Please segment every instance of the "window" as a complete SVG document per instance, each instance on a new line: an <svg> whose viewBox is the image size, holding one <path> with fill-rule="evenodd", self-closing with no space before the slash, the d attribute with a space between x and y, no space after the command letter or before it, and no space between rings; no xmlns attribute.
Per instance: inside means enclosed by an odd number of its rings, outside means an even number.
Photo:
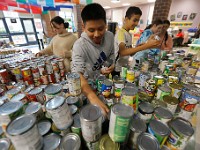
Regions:
<svg viewBox="0 0 200 150"><path fill-rule="evenodd" d="M0 34L5 33L6 33L6 30L2 19L0 19Z"/></svg>
<svg viewBox="0 0 200 150"><path fill-rule="evenodd" d="M21 24L20 19L16 19L16 23L12 23L11 20L13 19L9 18L6 18L6 22L8 26L8 28L11 34L12 33L20 33L24 32Z"/></svg>

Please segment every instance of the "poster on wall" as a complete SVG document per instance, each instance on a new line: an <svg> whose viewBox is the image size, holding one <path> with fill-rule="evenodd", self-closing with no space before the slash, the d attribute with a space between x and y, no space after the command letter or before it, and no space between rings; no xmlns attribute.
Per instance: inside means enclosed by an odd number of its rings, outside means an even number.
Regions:
<svg viewBox="0 0 200 150"><path fill-rule="evenodd" d="M181 18L182 16L182 12L178 12L177 14L177 18Z"/></svg>
<svg viewBox="0 0 200 150"><path fill-rule="evenodd" d="M182 20L187 20L188 15L183 15Z"/></svg>
<svg viewBox="0 0 200 150"><path fill-rule="evenodd" d="M191 13L189 18L190 20L194 20L195 16L196 18L197 13Z"/></svg>
<svg viewBox="0 0 200 150"><path fill-rule="evenodd" d="M170 16L170 21L175 21L175 16L177 15L174 14Z"/></svg>

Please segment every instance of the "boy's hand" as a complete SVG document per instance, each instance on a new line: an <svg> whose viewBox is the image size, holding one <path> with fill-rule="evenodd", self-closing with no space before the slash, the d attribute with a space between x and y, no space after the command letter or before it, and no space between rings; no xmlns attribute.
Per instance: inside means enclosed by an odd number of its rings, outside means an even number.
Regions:
<svg viewBox="0 0 200 150"><path fill-rule="evenodd" d="M39 52L40 53L36 53L35 56L38 57L42 56L43 54Z"/></svg>
<svg viewBox="0 0 200 150"><path fill-rule="evenodd" d="M158 40L152 38L148 40L146 44L147 48L155 48L159 46L160 46L161 42L162 41Z"/></svg>
<svg viewBox="0 0 200 150"><path fill-rule="evenodd" d="M101 73L104 75L106 74L110 74L114 69L114 64L112 64L109 68L105 67L101 69Z"/></svg>

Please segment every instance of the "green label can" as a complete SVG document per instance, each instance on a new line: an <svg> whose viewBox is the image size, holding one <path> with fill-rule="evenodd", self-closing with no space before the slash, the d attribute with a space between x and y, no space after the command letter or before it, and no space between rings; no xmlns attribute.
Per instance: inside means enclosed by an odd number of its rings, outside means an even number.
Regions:
<svg viewBox="0 0 200 150"><path fill-rule="evenodd" d="M157 93L157 99L163 100L163 96L168 95L172 94L171 93L171 89L167 86L162 86L158 88Z"/></svg>

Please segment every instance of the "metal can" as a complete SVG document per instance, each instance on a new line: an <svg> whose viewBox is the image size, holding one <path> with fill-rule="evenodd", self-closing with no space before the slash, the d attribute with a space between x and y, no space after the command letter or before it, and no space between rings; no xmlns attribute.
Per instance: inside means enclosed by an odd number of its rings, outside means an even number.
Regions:
<svg viewBox="0 0 200 150"><path fill-rule="evenodd" d="M38 87L35 88L30 91L28 96L30 101L41 102L39 103L44 104L45 100L44 94L42 89Z"/></svg>
<svg viewBox="0 0 200 150"><path fill-rule="evenodd" d="M80 108L82 106L81 103L81 99L79 97L73 96L68 96L66 99L66 103L70 105L75 105Z"/></svg>
<svg viewBox="0 0 200 150"><path fill-rule="evenodd" d="M60 79L65 79L65 70L63 69L60 70L60 75L62 78Z"/></svg>
<svg viewBox="0 0 200 150"><path fill-rule="evenodd" d="M112 140L112 141L117 142L124 142L127 138L129 133L131 120L133 116L134 112L133 108L129 106L119 103L114 105L113 105L111 109L110 123L109 126L109 135Z"/></svg>
<svg viewBox="0 0 200 150"><path fill-rule="evenodd" d="M173 83L168 86L170 87L172 91L171 94L172 96L177 98L178 100L179 98L180 97L183 86L179 84Z"/></svg>
<svg viewBox="0 0 200 150"><path fill-rule="evenodd" d="M116 143L112 141L108 134L104 135L103 135L100 140L99 143L99 149L102 150L106 150L110 149L115 150L119 150L120 148L120 147L119 143Z"/></svg>
<svg viewBox="0 0 200 150"><path fill-rule="evenodd" d="M138 94L138 89L135 87L131 88L125 88L122 90L121 101L124 105L125 104L129 105L134 108L135 111L137 109L138 97L137 92Z"/></svg>
<svg viewBox="0 0 200 150"><path fill-rule="evenodd" d="M165 70L165 66L168 65L168 61L161 61L159 65L159 70L160 68L161 72L164 72Z"/></svg>
<svg viewBox="0 0 200 150"><path fill-rule="evenodd" d="M147 61L146 61L142 62L142 64L141 71L144 72L148 72L149 66L149 62Z"/></svg>
<svg viewBox="0 0 200 150"><path fill-rule="evenodd" d="M182 67L178 67L177 66L176 71L178 74L179 82L180 82L182 77L186 74L186 70Z"/></svg>
<svg viewBox="0 0 200 150"><path fill-rule="evenodd" d="M77 73L71 73L67 75L67 77L69 88L69 93L74 96L80 95L81 93L81 86L80 75Z"/></svg>
<svg viewBox="0 0 200 150"><path fill-rule="evenodd" d="M121 96L122 90L124 87L124 80L118 76L114 76L113 78L114 84L114 95L116 98L120 98Z"/></svg>
<svg viewBox="0 0 200 150"><path fill-rule="evenodd" d="M8 126L6 130L9 138L10 138L16 150L31 150L29 149L39 150L41 149L43 145L43 141L41 136L39 133L36 123L36 118L32 115L22 115L11 122Z"/></svg>
<svg viewBox="0 0 200 150"><path fill-rule="evenodd" d="M65 68L64 65L64 60L61 58L59 58L58 60L57 58L59 69L64 69Z"/></svg>
<svg viewBox="0 0 200 150"><path fill-rule="evenodd" d="M41 80L43 84L48 85L49 83L48 75L43 75L42 77L41 75Z"/></svg>
<svg viewBox="0 0 200 150"><path fill-rule="evenodd" d="M144 92L138 92L138 100L141 101L151 102L152 101L152 97L149 96L148 93L147 93L143 91Z"/></svg>
<svg viewBox="0 0 200 150"><path fill-rule="evenodd" d="M51 63L53 70L54 74L56 72L59 72L59 67L57 61L51 61Z"/></svg>
<svg viewBox="0 0 200 150"><path fill-rule="evenodd" d="M121 79L122 77L125 81L127 74L127 67L121 67L121 71L120 73Z"/></svg>
<svg viewBox="0 0 200 150"><path fill-rule="evenodd" d="M45 69L48 75L51 74L53 74L53 68L51 63L50 60L46 60L45 65Z"/></svg>
<svg viewBox="0 0 200 150"><path fill-rule="evenodd" d="M23 103L21 102L7 102L0 106L0 125L8 125L8 123L20 115L23 114Z"/></svg>
<svg viewBox="0 0 200 150"><path fill-rule="evenodd" d="M38 67L40 76L42 76L46 75L45 65L43 64L42 64L38 65Z"/></svg>
<svg viewBox="0 0 200 150"><path fill-rule="evenodd" d="M50 131L51 127L51 122L47 120L42 120L44 121L41 121L37 124L39 132L41 136L47 135Z"/></svg>
<svg viewBox="0 0 200 150"><path fill-rule="evenodd" d="M14 76L15 74L15 77L17 81L21 81L22 79L22 75L20 66L13 66L15 67L11 68L11 71Z"/></svg>
<svg viewBox="0 0 200 150"><path fill-rule="evenodd" d="M54 72L55 79L56 83L60 82L61 81L61 77L59 72Z"/></svg>
<svg viewBox="0 0 200 150"><path fill-rule="evenodd" d="M55 78L54 73L50 74L48 74L48 81L51 83L56 83L56 79Z"/></svg>
<svg viewBox="0 0 200 150"><path fill-rule="evenodd" d="M19 94L18 94L13 97L12 97L10 101L20 101L24 104L27 104L28 102L28 100L25 94L21 93Z"/></svg>
<svg viewBox="0 0 200 150"><path fill-rule="evenodd" d="M168 124L169 127L171 131L171 133L167 142L167 146L171 149L173 150L177 149L180 150L184 149L184 146L185 148L187 142L192 135L194 134L194 130L190 123L187 121L181 118L175 118L175 119L170 121Z"/></svg>
<svg viewBox="0 0 200 150"><path fill-rule="evenodd" d="M152 79L148 80L145 82L145 87L144 88L146 93L151 97L153 97L155 93L156 89L156 84L154 80Z"/></svg>
<svg viewBox="0 0 200 150"><path fill-rule="evenodd" d="M44 111L43 113L42 105L40 103L36 102L33 102L29 103L25 110L25 114L31 114L35 115L35 116L37 120L38 121L42 120L44 116Z"/></svg>
<svg viewBox="0 0 200 150"><path fill-rule="evenodd" d="M127 70L127 72L126 81L131 83L134 82L135 77L135 73L133 69L131 68Z"/></svg>
<svg viewBox="0 0 200 150"><path fill-rule="evenodd" d="M180 101L176 98L168 95L166 95L163 97L163 101L167 104L167 108L173 113L171 114L174 114L177 108L177 106L179 102Z"/></svg>
<svg viewBox="0 0 200 150"><path fill-rule="evenodd" d="M37 66L35 66L31 68L32 74L34 79L39 79L40 77L40 75L39 70Z"/></svg>
<svg viewBox="0 0 200 150"><path fill-rule="evenodd" d="M171 89L166 85L162 85L164 86L158 87L157 94L157 99L163 100L163 96L168 95L172 94L171 93Z"/></svg>
<svg viewBox="0 0 200 150"><path fill-rule="evenodd" d="M1 83L8 83L9 82L9 78L8 71L5 69L1 69L0 72L0 79Z"/></svg>
<svg viewBox="0 0 200 150"><path fill-rule="evenodd" d="M58 129L63 130L69 128L69 126L71 126L73 122L73 119L69 108L67 103L65 102L65 98L60 96L57 96L47 102L45 106L47 111L52 117L52 119Z"/></svg>
<svg viewBox="0 0 200 150"><path fill-rule="evenodd" d="M80 115L80 119L81 123L82 133L83 137L86 142L93 142L97 141L101 137L102 131L102 116L100 108L96 106L90 104L85 106L81 109Z"/></svg>
<svg viewBox="0 0 200 150"><path fill-rule="evenodd" d="M49 85L44 89L46 100L47 101L55 97L56 96L61 96L62 94L62 86L58 84L51 84Z"/></svg>
<svg viewBox="0 0 200 150"><path fill-rule="evenodd" d="M158 99L153 99L151 102L151 104L155 107L153 108L160 107L167 107L167 105L164 101L156 100Z"/></svg>
<svg viewBox="0 0 200 150"><path fill-rule="evenodd" d="M167 139L170 134L170 130L167 125L161 122L162 121L154 120L154 119L150 121L148 128L148 132L157 138L158 141L158 143L159 141L161 148L163 144L164 145Z"/></svg>
<svg viewBox="0 0 200 150"><path fill-rule="evenodd" d="M1 138L0 141L0 149L3 150L14 150L14 148L11 142L8 138Z"/></svg>
<svg viewBox="0 0 200 150"><path fill-rule="evenodd" d="M88 150L99 150L99 140L95 142L86 142L86 146Z"/></svg>
<svg viewBox="0 0 200 150"><path fill-rule="evenodd" d="M107 78L103 75L99 75L101 76L97 77L96 83L98 92L101 92L102 88L102 85L103 81Z"/></svg>
<svg viewBox="0 0 200 150"><path fill-rule="evenodd" d="M60 146L60 150L69 150L67 149L72 150L80 150L81 148L81 140L79 136L77 134L73 133L70 133L66 135L62 138Z"/></svg>
<svg viewBox="0 0 200 150"><path fill-rule="evenodd" d="M186 73L194 76L196 75L198 68L190 66L187 68L187 69Z"/></svg>
<svg viewBox="0 0 200 150"><path fill-rule="evenodd" d="M170 110L166 109L168 108L160 107L156 107L158 108L155 108L153 116L153 119L158 120L159 120L163 123L165 124L172 119L173 115Z"/></svg>
<svg viewBox="0 0 200 150"><path fill-rule="evenodd" d="M76 105L69 105L70 110L72 115L74 115L77 111L78 109Z"/></svg>
<svg viewBox="0 0 200 150"><path fill-rule="evenodd" d="M55 124L53 122L51 128L53 132L60 135L60 136L64 136L69 133L71 132L70 129L71 128L62 129L62 130L57 128Z"/></svg>
<svg viewBox="0 0 200 150"><path fill-rule="evenodd" d="M32 76L31 69L29 67L21 69L22 74L23 78L27 78L31 76Z"/></svg>
<svg viewBox="0 0 200 150"><path fill-rule="evenodd" d="M140 87L144 87L145 86L145 82L151 78L150 74L148 73L141 73L139 77L139 81L138 86Z"/></svg>
<svg viewBox="0 0 200 150"><path fill-rule="evenodd" d="M45 136L44 135L43 141L44 145L43 146L43 150L59 150L59 146L61 142L61 137L58 135L54 133L51 133L49 134Z"/></svg>
<svg viewBox="0 0 200 150"><path fill-rule="evenodd" d="M169 76L168 75L172 70L173 72L173 65L165 65L164 75L165 75Z"/></svg>
<svg viewBox="0 0 200 150"><path fill-rule="evenodd" d="M138 136L137 143L138 150L160 150L160 146L158 140L152 135L148 133L142 133Z"/></svg>
<svg viewBox="0 0 200 150"><path fill-rule="evenodd" d="M147 102L141 102L138 107L138 117L144 120L144 121L148 123L149 121L152 117L154 110L154 109L153 105Z"/></svg>
<svg viewBox="0 0 200 150"><path fill-rule="evenodd" d="M128 147L132 149L136 149L137 141L138 136L142 133L146 131L147 127L145 121L136 116L134 116L132 122L131 120L130 131L128 142Z"/></svg>
<svg viewBox="0 0 200 150"><path fill-rule="evenodd" d="M27 96L31 90L35 88L33 87L35 86L31 85L27 87L24 91L24 92Z"/></svg>
<svg viewBox="0 0 200 150"><path fill-rule="evenodd" d="M103 96L104 94L104 97L110 97L113 83L107 79L102 82L102 87L101 92Z"/></svg>
<svg viewBox="0 0 200 150"><path fill-rule="evenodd" d="M14 96L20 93L20 89L14 88L9 90L5 93L5 94L9 100Z"/></svg>
<svg viewBox="0 0 200 150"><path fill-rule="evenodd" d="M155 80L156 84L156 86L159 86L164 84L164 77L162 76L154 76L153 79Z"/></svg>
<svg viewBox="0 0 200 150"><path fill-rule="evenodd" d="M74 133L78 134L80 137L82 134L81 129L80 116L77 112L73 117L73 123L71 127L71 131Z"/></svg>

